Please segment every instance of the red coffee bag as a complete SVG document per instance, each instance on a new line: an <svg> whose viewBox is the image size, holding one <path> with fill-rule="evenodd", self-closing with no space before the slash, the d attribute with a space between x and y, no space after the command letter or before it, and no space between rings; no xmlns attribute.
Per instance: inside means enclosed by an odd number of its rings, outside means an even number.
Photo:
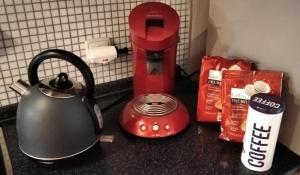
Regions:
<svg viewBox="0 0 300 175"><path fill-rule="evenodd" d="M198 99L197 112L197 121L212 122L220 122L221 116L222 107L221 102L221 90L222 74L224 70L251 70L251 63L241 59L234 59L230 60L217 56L206 56L202 59L202 63L199 81Z"/></svg>
<svg viewBox="0 0 300 175"><path fill-rule="evenodd" d="M282 87L283 73L274 71L232 71L228 70L223 72L221 101L223 108L222 112L221 127L221 133L219 138L224 140L238 142L242 142L244 136L247 116L248 110L248 103L251 96L257 93L270 93L279 96L281 95Z"/></svg>

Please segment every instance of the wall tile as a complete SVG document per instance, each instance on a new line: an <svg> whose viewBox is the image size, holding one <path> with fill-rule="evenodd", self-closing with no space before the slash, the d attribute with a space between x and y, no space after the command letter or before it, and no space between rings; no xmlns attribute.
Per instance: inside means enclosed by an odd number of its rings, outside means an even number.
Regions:
<svg viewBox="0 0 300 175"><path fill-rule="evenodd" d="M68 50L76 54L85 60L85 46L84 42L89 39L104 37L111 37L118 47L131 47L129 36L128 20L128 16L131 10L137 5L147 1L139 0L95 0L77 1L73 0L63 1L39 0L0 0L0 103L0 107L15 103L17 103L19 98L13 91L9 89L9 85L20 78L28 82L27 72L27 68L33 56L44 50L51 48L56 48ZM174 7L180 15L181 22L180 27L180 43L178 44L177 63L184 67L186 66L187 62L189 46L190 17L189 12L190 4L190 0L160 0ZM107 65L98 65L90 64L91 69L94 74L96 84L98 84L132 76L132 72L131 55L120 58ZM38 72L40 79L56 75L63 71L68 73L70 77L78 80L83 81L79 72L72 66L63 61L55 59L51 59L40 66Z"/></svg>

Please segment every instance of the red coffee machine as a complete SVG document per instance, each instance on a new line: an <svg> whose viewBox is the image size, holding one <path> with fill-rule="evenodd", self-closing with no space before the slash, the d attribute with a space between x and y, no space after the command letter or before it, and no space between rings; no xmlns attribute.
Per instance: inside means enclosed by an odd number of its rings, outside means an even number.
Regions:
<svg viewBox="0 0 300 175"><path fill-rule="evenodd" d="M179 18L175 10L166 4L155 2L148 2L150 3L145 3L138 6L132 10L129 16L129 23L133 52L133 63L134 95L136 96L143 93L158 93L163 92L172 94L174 91L174 83L176 63L176 49L179 38L178 34L179 30Z"/></svg>
<svg viewBox="0 0 300 175"><path fill-rule="evenodd" d="M134 95L134 99L129 102L124 108L120 118L120 124L128 132L138 136L150 138L156 138L170 136L182 131L189 124L189 117L188 112L183 104L176 98L170 94L174 94L176 61L176 49L179 38L179 18L175 10L169 6L165 4L157 2L149 2L136 6L131 12L129 16L129 23L133 53L133 73Z"/></svg>

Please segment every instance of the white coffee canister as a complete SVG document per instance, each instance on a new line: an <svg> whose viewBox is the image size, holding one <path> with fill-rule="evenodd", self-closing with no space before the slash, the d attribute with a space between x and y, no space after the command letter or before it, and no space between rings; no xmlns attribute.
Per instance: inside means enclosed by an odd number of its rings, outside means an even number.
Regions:
<svg viewBox="0 0 300 175"><path fill-rule="evenodd" d="M272 166L273 159L278 136L280 126L283 112L285 108L283 101L278 97L270 94L260 93L252 96L249 102L249 105L247 119L245 135L244 134L243 148L241 156L241 160L245 167L251 170L260 172L269 170Z"/></svg>

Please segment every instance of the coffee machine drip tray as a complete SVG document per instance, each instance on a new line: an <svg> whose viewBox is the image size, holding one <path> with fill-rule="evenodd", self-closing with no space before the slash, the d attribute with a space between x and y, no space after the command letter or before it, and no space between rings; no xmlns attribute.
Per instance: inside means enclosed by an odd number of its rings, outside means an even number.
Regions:
<svg viewBox="0 0 300 175"><path fill-rule="evenodd" d="M134 110L142 115L153 117L158 116L163 116L173 112L174 111L175 111L178 106L177 100L171 96L164 95L160 94L145 94L147 95L142 95L137 97L133 103Z"/></svg>
<svg viewBox="0 0 300 175"><path fill-rule="evenodd" d="M175 134L183 130L188 124L190 119L187 111L185 107L178 99L173 96L162 93L157 94L142 94L136 97L126 105L120 117L120 122L123 128L130 133L141 137L152 138L157 138L170 136Z"/></svg>

